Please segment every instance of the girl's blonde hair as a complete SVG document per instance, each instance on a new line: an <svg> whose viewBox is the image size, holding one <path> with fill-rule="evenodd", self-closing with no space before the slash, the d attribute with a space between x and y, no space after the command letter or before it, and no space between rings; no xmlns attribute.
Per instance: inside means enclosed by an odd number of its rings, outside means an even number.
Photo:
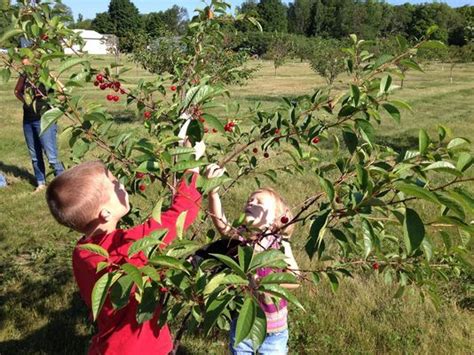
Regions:
<svg viewBox="0 0 474 355"><path fill-rule="evenodd" d="M264 187L252 192L250 196L252 196L258 193L264 193L268 194L274 198L275 204L275 220L273 225L279 232L282 236L289 237L291 236L294 230L295 226L296 225L292 224L284 228L281 228L287 223L282 223L281 218L286 216L290 222L293 218L293 215L288 205L282 197L273 189L268 187Z"/></svg>

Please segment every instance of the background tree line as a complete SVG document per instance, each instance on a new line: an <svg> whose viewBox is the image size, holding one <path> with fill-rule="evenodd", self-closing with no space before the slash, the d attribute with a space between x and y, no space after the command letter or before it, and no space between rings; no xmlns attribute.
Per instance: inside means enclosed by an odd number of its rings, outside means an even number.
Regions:
<svg viewBox="0 0 474 355"><path fill-rule="evenodd" d="M429 26L435 24L439 26L436 38L450 45L465 45L474 38L474 6L466 6L455 8L443 3L409 4L395 6L376 0L295 0L287 5L280 0L247 0L237 9L241 13L251 15L257 18L262 25L264 32L278 32L302 35L306 37L345 38L352 32L362 38L371 39L401 35L410 40L419 39ZM108 12L98 13L93 20L84 20L81 14L73 25L77 28L92 29L102 33L114 34L123 38L129 33L136 35L137 31L154 38L169 35L182 35L188 19L187 10L176 5L166 10L141 15L131 0L110 0ZM256 30L250 23L242 22L235 26L239 32L252 32Z"/></svg>

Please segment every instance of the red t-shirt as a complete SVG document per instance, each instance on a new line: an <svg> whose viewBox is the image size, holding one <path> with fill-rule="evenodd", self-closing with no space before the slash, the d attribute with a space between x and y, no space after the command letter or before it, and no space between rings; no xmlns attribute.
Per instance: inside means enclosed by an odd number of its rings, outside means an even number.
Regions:
<svg viewBox="0 0 474 355"><path fill-rule="evenodd" d="M187 211L185 225L186 229L193 223L199 211L201 202L201 195L196 189L195 184L196 178L195 174L189 187L185 181L181 181L170 209L161 214L161 224L151 218L143 224L127 230L116 230L108 234L82 238L77 244L73 253L73 272L82 297L90 309L91 307L91 294L96 281L102 276L105 271L96 274L97 263L105 260L102 256L80 249L79 244L94 243L106 249L109 253L111 261L117 264L131 263L139 267L145 265L147 260L142 251L131 258L128 257L128 249L135 241L148 235L154 230L167 228L168 233L163 241L167 244L171 243L176 237L176 220L183 211ZM129 305L119 310L114 310L109 299L105 302L97 320L98 332L93 338L88 354L124 354L128 355L139 354L152 354L156 355L167 354L172 350L173 345L168 326L161 328L157 325L158 310L153 319L142 324L137 323L136 318L137 301L131 294Z"/></svg>

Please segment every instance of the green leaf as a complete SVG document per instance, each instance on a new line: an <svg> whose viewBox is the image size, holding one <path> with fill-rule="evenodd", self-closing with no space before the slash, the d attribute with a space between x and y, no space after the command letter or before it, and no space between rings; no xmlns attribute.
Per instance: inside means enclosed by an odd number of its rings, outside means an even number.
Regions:
<svg viewBox="0 0 474 355"><path fill-rule="evenodd" d="M390 115L393 118L395 122L400 123L400 116L401 118L400 112L397 107L391 104L387 103L383 103L382 105L384 108Z"/></svg>
<svg viewBox="0 0 474 355"><path fill-rule="evenodd" d="M456 168L452 163L445 161L439 161L431 164L423 169L423 171L428 171L433 170L439 172L443 172L448 173L454 175L458 177L460 177L464 174L458 170Z"/></svg>
<svg viewBox="0 0 474 355"><path fill-rule="evenodd" d="M396 292L393 297L395 298L399 298L403 295L405 290L405 286L401 285Z"/></svg>
<svg viewBox="0 0 474 355"><path fill-rule="evenodd" d="M350 86L350 90L351 96L354 102L354 106L357 106L359 102L360 96L360 90L358 86L351 84Z"/></svg>
<svg viewBox="0 0 474 355"><path fill-rule="evenodd" d="M374 237L375 238L373 229L371 224L365 219L363 219L362 222L363 237L364 247L364 259L368 259L366 258L371 254Z"/></svg>
<svg viewBox="0 0 474 355"><path fill-rule="evenodd" d="M431 26L427 28L426 33L427 36L429 36L435 32L438 31L439 27L438 25L431 25Z"/></svg>
<svg viewBox="0 0 474 355"><path fill-rule="evenodd" d="M433 249L432 245L426 237L422 242L422 248L427 262L430 262L433 256Z"/></svg>
<svg viewBox="0 0 474 355"><path fill-rule="evenodd" d="M327 275L330 282L331 288L331 290L334 292L332 293L336 293L339 287L339 281L336 274L329 272L328 271Z"/></svg>
<svg viewBox="0 0 474 355"><path fill-rule="evenodd" d="M250 332L249 337L252 341L252 345L255 352L264 341L267 333L267 326L266 315L260 307L256 307L257 312L255 317L254 324Z"/></svg>
<svg viewBox="0 0 474 355"><path fill-rule="evenodd" d="M305 249L311 260L318 249L323 239L326 225L330 211L329 210L316 217L311 226L309 238L305 246Z"/></svg>
<svg viewBox="0 0 474 355"><path fill-rule="evenodd" d="M470 141L464 138L459 137L451 140L448 144L447 149L450 150L467 150L469 149Z"/></svg>
<svg viewBox="0 0 474 355"><path fill-rule="evenodd" d="M180 270L188 274L189 273L185 266L184 266L182 262L175 258L169 256L163 255L156 255L149 259L149 262L154 265L158 265L167 268L173 269Z"/></svg>
<svg viewBox="0 0 474 355"><path fill-rule="evenodd" d="M52 125L57 122L58 119L63 115L63 111L62 111L58 108L51 108L51 109L47 111L42 115L40 124L41 128L40 132L40 136Z"/></svg>
<svg viewBox="0 0 474 355"><path fill-rule="evenodd" d="M362 119L356 119L355 122L356 122L356 126L361 132L361 134L365 134L365 137L371 145L373 144L375 137L375 130L371 123L369 121Z"/></svg>
<svg viewBox="0 0 474 355"><path fill-rule="evenodd" d="M346 130L344 130L343 133L343 138L346 145L346 146L351 154L353 154L358 144L358 140L357 136L354 132Z"/></svg>
<svg viewBox="0 0 474 355"><path fill-rule="evenodd" d="M427 49L442 50L446 48L446 45L440 41L434 40L430 40L432 41L428 41L421 44L419 48L422 49Z"/></svg>
<svg viewBox="0 0 474 355"><path fill-rule="evenodd" d="M128 275L124 275L111 287L110 298L112 305L115 309L120 309L126 306L129 302L130 294L133 284L132 278Z"/></svg>
<svg viewBox="0 0 474 355"><path fill-rule="evenodd" d="M195 152L195 148L191 147L176 147L171 149L170 150L169 148L168 153L173 156L180 155L190 154Z"/></svg>
<svg viewBox="0 0 474 355"><path fill-rule="evenodd" d="M226 176L223 176L209 179L204 176L200 175L197 180L196 185L199 189L200 189L205 193L206 193L212 190L217 187L221 186L226 183L232 181L232 179Z"/></svg>
<svg viewBox="0 0 474 355"><path fill-rule="evenodd" d="M319 284L321 280L319 274L316 272L312 272L311 274L312 280L315 285L318 285Z"/></svg>
<svg viewBox="0 0 474 355"><path fill-rule="evenodd" d="M292 273L286 272L283 272L279 273L272 273L262 278L259 283L262 285L265 284L298 284L298 280Z"/></svg>
<svg viewBox="0 0 474 355"><path fill-rule="evenodd" d="M200 167L205 165L208 163L194 160L188 160L190 161L185 161L177 163L171 168L171 172L180 172L184 171L188 169L192 169L196 167Z"/></svg>
<svg viewBox="0 0 474 355"><path fill-rule="evenodd" d="M250 332L254 325L258 305L256 303L252 296L247 296L244 301L244 303L240 311L236 326L236 331L234 347L238 344L243 340L247 338Z"/></svg>
<svg viewBox="0 0 474 355"><path fill-rule="evenodd" d="M162 223L161 221L161 217L162 207L164 200L162 197L156 204L153 209L152 214L152 218L160 224Z"/></svg>
<svg viewBox="0 0 474 355"><path fill-rule="evenodd" d="M388 92L390 88L392 81L392 77L388 74L382 78L380 82L379 91L380 95L381 94Z"/></svg>
<svg viewBox="0 0 474 355"><path fill-rule="evenodd" d="M233 296L229 294L223 296L218 298L210 298L207 303L206 308L205 317L203 326L205 334L208 335L213 326L219 317L226 308L230 301L232 300Z"/></svg>
<svg viewBox="0 0 474 355"><path fill-rule="evenodd" d="M107 297L108 291L111 285L112 275L111 273L106 273L100 277L96 282L93 288L91 295L91 305L93 318L94 322L97 318Z"/></svg>
<svg viewBox="0 0 474 355"><path fill-rule="evenodd" d="M439 202L435 194L434 193L415 184L400 182L396 182L394 185L395 188L400 191L407 195L412 196L426 200L434 203L439 204Z"/></svg>
<svg viewBox="0 0 474 355"><path fill-rule="evenodd" d="M183 239L183 235L185 224L187 213L187 211L182 211L184 212L181 212L176 221L176 234L179 240Z"/></svg>
<svg viewBox="0 0 474 355"><path fill-rule="evenodd" d="M430 141L429 137L427 133L424 129L420 129L419 132L419 150L420 154L424 154L426 151L430 143Z"/></svg>
<svg viewBox="0 0 474 355"><path fill-rule="evenodd" d="M80 64L89 63L88 59L80 57L81 58L71 58L65 61L58 69L58 76L62 74L65 71L75 66Z"/></svg>
<svg viewBox="0 0 474 355"><path fill-rule="evenodd" d="M137 307L136 316L137 323L141 324L147 321L152 319L155 313L158 302L155 291L154 287L149 286L144 288L142 295L141 300Z"/></svg>
<svg viewBox="0 0 474 355"><path fill-rule="evenodd" d="M205 120L207 125L208 125L212 128L216 129L217 131L221 133L225 133L224 126L218 118L210 114L206 113L202 115Z"/></svg>
<svg viewBox="0 0 474 355"><path fill-rule="evenodd" d="M139 269L134 265L129 263L124 263L126 264L121 265L121 269L127 273L135 284L141 289L143 289L143 284L142 275Z"/></svg>
<svg viewBox="0 0 474 355"><path fill-rule="evenodd" d="M253 258L249 267L248 272L253 271L258 268L267 267L284 268L288 265L285 260L285 255L279 250L273 249L269 249L271 250L266 250L256 254Z"/></svg>
<svg viewBox="0 0 474 355"><path fill-rule="evenodd" d="M241 268L234 260L229 257L225 255L217 254L209 254L216 258L221 262L230 268L237 274L243 278L247 277L245 273Z"/></svg>
<svg viewBox="0 0 474 355"><path fill-rule="evenodd" d="M6 68L4 68L0 70L0 81L4 83L7 83L9 80L11 76L11 72L10 69Z"/></svg>
<svg viewBox="0 0 474 355"><path fill-rule="evenodd" d="M470 168L473 163L473 158L471 154L466 152L463 152L459 155L456 167L458 170L463 172Z"/></svg>
<svg viewBox="0 0 474 355"><path fill-rule="evenodd" d="M253 248L249 247L240 247L239 245L238 250L238 256L239 264L243 271L246 273L251 264L254 251L253 252Z"/></svg>
<svg viewBox="0 0 474 355"><path fill-rule="evenodd" d="M406 210L404 223L403 227L404 231L404 235L406 248L409 255L419 248L425 236L425 230L424 225L421 219L415 210L408 208Z"/></svg>
<svg viewBox="0 0 474 355"><path fill-rule="evenodd" d="M457 201L457 200L452 198L451 196L446 193L441 192L437 192L437 196L440 202L448 209L464 220L466 217L462 204ZM445 210L444 213L442 214L445 214Z"/></svg>
<svg viewBox="0 0 474 355"><path fill-rule="evenodd" d="M79 249L86 250L91 252L102 256L105 258L109 258L109 254L107 250L100 246L95 244L89 243L84 244L78 245Z"/></svg>
<svg viewBox="0 0 474 355"><path fill-rule="evenodd" d="M393 58L393 56L388 54L383 54L379 57L378 57L374 64L373 69L374 70L378 68L384 64L392 60Z"/></svg>
<svg viewBox="0 0 474 355"><path fill-rule="evenodd" d="M399 63L404 66L411 69L421 72L424 72L422 68L420 67L418 63L411 59L402 59Z"/></svg>
<svg viewBox="0 0 474 355"><path fill-rule="evenodd" d="M5 32L0 38L0 45L2 45L6 42L11 38L21 34L24 32L20 29L12 29L10 30Z"/></svg>
<svg viewBox="0 0 474 355"><path fill-rule="evenodd" d="M323 188L327 195L330 202L333 201L334 197L335 197L335 193L333 185L330 181L320 176L319 179L320 184Z"/></svg>
<svg viewBox="0 0 474 355"><path fill-rule="evenodd" d="M147 249L149 249L157 245L164 244L162 240L167 231L165 230L163 234L161 234L160 238L152 237L147 237L136 240L129 248L128 253L129 258L141 251L143 251L146 255L147 253Z"/></svg>
<svg viewBox="0 0 474 355"><path fill-rule="evenodd" d="M411 106L406 102L402 100L396 100L392 99L390 102L395 105L410 111L411 112L413 112L413 110Z"/></svg>
<svg viewBox="0 0 474 355"><path fill-rule="evenodd" d="M261 285L259 289L259 291L267 292L279 297L285 299L298 307L302 310L304 311L305 310L301 303L298 300L293 294L286 289L278 285L274 284L267 284L265 285Z"/></svg>

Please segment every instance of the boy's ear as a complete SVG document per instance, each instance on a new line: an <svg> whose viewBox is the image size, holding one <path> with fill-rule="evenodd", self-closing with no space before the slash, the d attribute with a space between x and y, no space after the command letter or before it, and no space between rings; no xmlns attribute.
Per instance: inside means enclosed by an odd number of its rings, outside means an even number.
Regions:
<svg viewBox="0 0 474 355"><path fill-rule="evenodd" d="M105 208L101 210L99 215L100 219L106 222L110 221L111 213L108 209Z"/></svg>

